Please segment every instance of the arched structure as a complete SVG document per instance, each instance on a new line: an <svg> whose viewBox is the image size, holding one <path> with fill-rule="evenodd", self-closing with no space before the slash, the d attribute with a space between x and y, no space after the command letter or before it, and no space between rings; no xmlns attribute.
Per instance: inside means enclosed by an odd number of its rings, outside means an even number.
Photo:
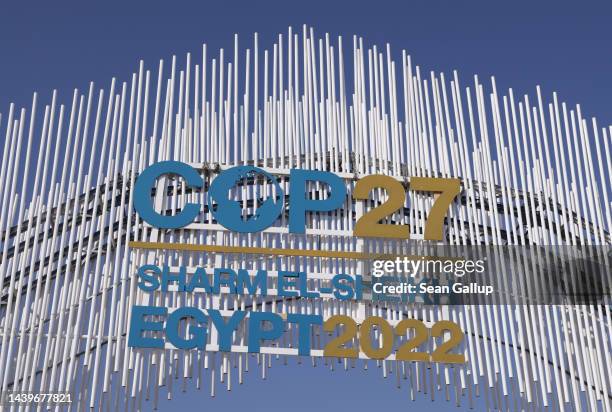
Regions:
<svg viewBox="0 0 612 412"><path fill-rule="evenodd" d="M331 273L367 273L366 264L359 260L193 252L133 248L128 242L139 241L275 248L401 253L408 245L423 242L419 227L432 200L424 195L412 195L391 221L411 225L411 241L367 240L351 237L355 216L361 214L363 205L348 199L343 211L315 214L305 235L288 234L285 216L260 234L235 234L216 223L206 207L196 221L184 229L163 231L143 223L133 210L132 188L140 170L157 161L171 159L192 164L210 180L222 169L241 164L255 164L274 174L285 187L290 168L327 170L339 174L348 183L363 175L381 173L409 184L409 176L461 177L462 190L445 223L445 244L610 245L610 184L612 131L584 118L580 110L559 102L555 94L549 103L539 93L521 98L484 85L476 77L464 88L456 74L421 73L405 52L394 57L390 49L366 48L361 38L352 38L352 47L305 29L300 33L290 32L267 50L255 41L246 49L236 46L230 53L187 55L185 64L159 62L157 70L149 70L143 63L127 82L112 81L108 89L75 90L70 104L61 105L54 92L51 102L42 106L35 96L31 109L10 109L2 124L6 131L0 173L0 303L0 377L2 390L74 391L73 410L127 405L131 409L148 409L157 399L161 385L171 394L177 387L228 386L244 380L246 370L263 374L276 356L296 356L290 336L266 354L245 354L243 331L235 337L235 353L221 353L212 344L206 352L169 349L158 351L134 350L126 345L131 305L155 302L170 307L186 304L224 309L256 307L277 312L347 313L358 319L375 314L393 321L409 316L425 320L452 319L466 331L466 366L450 366L391 361L321 359L320 340L310 362L345 368L368 362L407 387L413 397L423 392L464 406L480 395L491 409L611 410L612 406L612 352L610 303L585 305L469 306L376 305L366 302L339 303L333 300L263 299L171 293L147 296L136 288L135 270L143 261L188 266L266 268L272 272L298 266L326 281ZM202 203L204 195L185 189L178 180L162 178L155 193L156 208L174 212L187 198ZM260 182L248 181L235 194L248 214L268 188ZM371 202L383 201L382 191Z"/></svg>

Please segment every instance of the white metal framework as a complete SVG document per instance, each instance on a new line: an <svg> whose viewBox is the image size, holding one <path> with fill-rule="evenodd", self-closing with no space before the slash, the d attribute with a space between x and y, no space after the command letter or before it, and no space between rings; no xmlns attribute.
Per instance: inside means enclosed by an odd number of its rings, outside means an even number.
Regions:
<svg viewBox="0 0 612 412"><path fill-rule="evenodd" d="M169 158L193 164L211 179L218 170L240 164L256 164L281 177L281 185L286 189L289 168L329 170L351 180L366 175L461 177L463 190L444 225L447 244L541 244L548 245L611 244L610 184L612 128L584 118L579 105L571 108L554 97L547 103L538 90L535 98L498 94L494 78L486 88L476 76L467 88L461 85L456 72L450 79L441 73L423 74L404 51L394 59L390 49L368 48L355 36L348 60L343 39L316 38L311 28L298 33L290 31L269 49L261 50L256 37L249 49L239 49L237 36L231 56L222 50L212 58L205 45L197 62L189 53L181 70L174 56L169 67L161 60L156 72L141 64L128 82L112 81L108 89L75 90L70 105L61 105L56 93L42 110L35 94L30 110L11 108L1 120L6 130L0 172L0 382L2 390L72 391L76 398L70 409L151 409L162 388L169 398L177 387L209 385L212 395L220 383L229 389L250 368L265 374L275 358L297 354L291 333L258 356L244 353L244 330L235 335L235 353L222 353L212 344L206 352L169 349L161 351L132 350L126 341L131 306L137 303L172 307L188 305L229 310L236 308L323 314L347 313L358 319L377 313L393 322L408 316L425 320L452 319L466 331L466 366L385 361L321 359L320 340L309 362L330 368L372 365L408 387L412 399L419 393L473 406L475 396L484 397L490 409L612 410L611 305L456 306L380 305L332 300L266 299L228 295L146 294L136 288L136 267L146 262L188 266L265 268L273 272L298 266L326 282L333 273L364 273L363 262L340 259L274 257L130 249L128 240L398 253L407 241L364 240L351 237L355 215L363 214L363 204L349 200L342 210L313 216L306 235L289 235L285 216L263 233L245 235L229 232L215 222L205 207L197 221L182 230L158 231L143 223L133 211L132 187L140 170L152 163ZM156 207L173 212L188 199L204 204L204 194L189 191L169 178L157 186ZM393 221L409 223L416 243L431 197L413 195ZM251 211L268 188L254 183L242 187L243 207ZM385 199L379 192L372 203Z"/></svg>

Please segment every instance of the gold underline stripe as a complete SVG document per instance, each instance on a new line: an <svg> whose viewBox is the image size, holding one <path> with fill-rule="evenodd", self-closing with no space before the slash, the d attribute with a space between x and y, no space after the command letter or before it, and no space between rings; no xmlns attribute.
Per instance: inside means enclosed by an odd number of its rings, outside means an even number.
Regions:
<svg viewBox="0 0 612 412"><path fill-rule="evenodd" d="M376 259L393 259L400 256L391 254L382 254L346 251L334 251L295 249L272 248L231 246L209 245L177 243L129 241L129 246L136 249L159 250L170 250L200 252L223 253L272 255L281 256L296 256L315 257L332 258L355 259L369 260ZM441 257L414 255L416 256L404 256L409 259L416 259L423 258L440 259Z"/></svg>

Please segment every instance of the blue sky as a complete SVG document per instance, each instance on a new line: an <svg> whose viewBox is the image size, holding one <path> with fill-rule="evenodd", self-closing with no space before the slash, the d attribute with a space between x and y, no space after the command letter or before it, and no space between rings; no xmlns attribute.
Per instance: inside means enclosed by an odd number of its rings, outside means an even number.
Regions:
<svg viewBox="0 0 612 412"><path fill-rule="evenodd" d="M41 92L44 99L54 87L69 101L73 87L85 88L90 79L105 87L113 75L126 81L141 57L155 69L158 59L170 57L175 52L181 59L187 51L199 52L202 41L213 47L231 46L233 32L241 34L245 43L256 30L262 37L262 45L269 44L277 33L286 31L289 24L298 29L305 23L315 27L316 32L350 36L357 33L370 42L384 45L388 41L398 53L404 47L423 68L448 72L458 68L465 83L476 73L484 79L495 73L499 87L513 87L518 92L532 92L537 84L541 84L545 93L557 90L568 103L581 103L587 116L595 115L604 124L612 124L610 97L612 93L612 33L610 29L612 6L609 2L527 1L499 2L475 1L344 1L181 1L165 2L152 0L128 2L105 1L94 4L74 1L42 2L5 2L0 9L0 112L7 113L9 101L29 105L33 90Z"/></svg>
<svg viewBox="0 0 612 412"><path fill-rule="evenodd" d="M382 45L389 42L397 53L404 47L424 69L448 72L457 68L465 84L476 73L484 79L495 73L500 88L513 87L517 93L533 92L539 84L547 95L555 89L567 103L581 103L586 117L596 116L602 124L612 124L612 4L606 2L530 1L497 2L473 1L318 1L182 1L164 2L154 0L126 2L4 2L0 8L0 112L6 114L10 102L28 106L35 89L46 102L53 88L57 88L63 101L69 101L73 88L86 89L89 80L104 88L113 76L127 81L142 57L153 68L159 59L176 54L182 59L187 51L198 52L204 41L213 49L231 46L234 33L240 33L243 42L250 41L253 32L260 32L262 45L269 45L279 32L285 33L289 25L299 29L304 24L312 25L319 34L362 35L367 42ZM450 405L423 400L412 402L406 387L398 390L390 379L384 380L379 371L328 372L321 367L278 365L271 370L269 378L263 381L252 371L245 384L228 393L220 390L215 400L208 397L208 389L178 395L174 401L161 403L161 411L211 409L229 411L244 409L251 411L362 410L456 410Z"/></svg>
<svg viewBox="0 0 612 412"><path fill-rule="evenodd" d="M290 360L286 367L280 360L268 372L267 380L261 380L261 370L257 368L245 375L245 382L241 385L235 385L229 393L224 386L217 386L218 390L215 398L209 398L210 384L207 380L202 390L183 393L176 389L172 400L163 399L158 407L160 411L182 410L186 411L201 410L237 411L243 409L255 412L273 412L340 411L352 411L389 412L410 410L431 412L442 411L456 411L485 410L485 402L481 398L474 403L475 409L470 409L465 396L462 400L462 406L457 408L454 403L447 403L442 399L443 393L436 393L436 401L432 402L429 394L425 395L417 393L414 401L410 399L409 380L402 380L401 388L397 388L394 374L384 379L381 369L376 368L374 362L370 362L368 372L359 367L346 371L342 368L331 371L320 363L314 368L308 361L297 367L296 360Z"/></svg>

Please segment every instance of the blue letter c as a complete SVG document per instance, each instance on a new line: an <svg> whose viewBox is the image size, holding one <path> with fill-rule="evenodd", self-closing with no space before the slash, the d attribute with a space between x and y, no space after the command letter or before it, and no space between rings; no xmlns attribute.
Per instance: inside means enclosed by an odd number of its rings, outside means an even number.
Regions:
<svg viewBox="0 0 612 412"><path fill-rule="evenodd" d="M155 211L151 201L151 188L155 185L155 181L161 176L165 174L173 174L181 176L186 182L187 187L200 188L203 186L203 180L195 169L189 165L178 161L163 161L154 164L146 168L138 177L135 183L134 192L134 207L142 219L153 226L164 229L176 229L186 226L196 218L200 210L200 205L193 203L186 203L182 211L173 216L164 216Z"/></svg>

